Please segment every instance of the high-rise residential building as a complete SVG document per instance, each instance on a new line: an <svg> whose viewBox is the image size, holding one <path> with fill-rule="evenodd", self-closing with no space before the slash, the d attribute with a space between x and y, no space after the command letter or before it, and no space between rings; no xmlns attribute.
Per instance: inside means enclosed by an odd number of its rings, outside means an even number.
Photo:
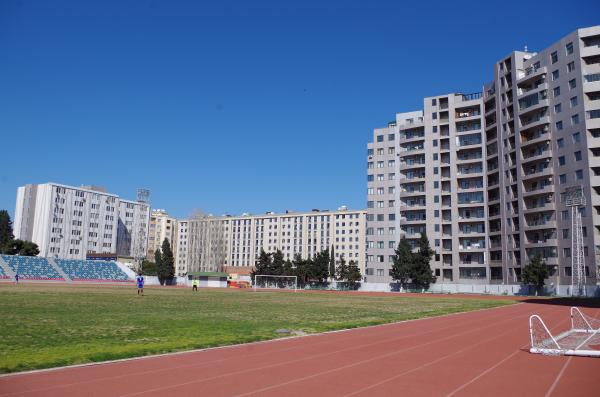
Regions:
<svg viewBox="0 0 600 397"><path fill-rule="evenodd" d="M187 261L188 245L188 220L178 220L176 230L175 257L175 268L177 276L185 276L188 271Z"/></svg>
<svg viewBox="0 0 600 397"><path fill-rule="evenodd" d="M91 186L80 188L53 183L24 185L18 188L15 213L14 232L16 238L34 242L39 246L40 256L74 259L85 259L87 255L106 254L125 256L132 256L140 246L142 254L146 252L146 242L149 214L148 204L120 199L117 195L107 193L103 189Z"/></svg>
<svg viewBox="0 0 600 397"><path fill-rule="evenodd" d="M396 114L396 120L384 128L374 130L373 141L368 144L368 173L367 254L366 277L369 282L389 282L394 250L402 236L414 245L425 231L435 252L431 265L439 283L518 283L523 268L535 254L541 256L550 269L549 283L571 284L571 213L565 202L565 192L581 187L587 204L579 210L582 216L585 264L589 282L596 282L596 257L600 251L600 26L577 30L541 52L514 51L494 65L494 80L483 87L483 93L442 95L425 98L422 111Z"/></svg>
<svg viewBox="0 0 600 397"><path fill-rule="evenodd" d="M188 219L188 247L187 264L189 271L217 271L225 268L253 268L262 248L266 252L282 251L284 258L292 260L297 253L304 258L311 258L321 251L333 248L337 261L342 257L348 262L353 259L364 273L365 258L365 228L366 210L353 211L343 207L335 211L288 212L280 214L270 212L259 215L250 215L214 217L206 216Z"/></svg>
<svg viewBox="0 0 600 397"><path fill-rule="evenodd" d="M177 249L175 247L177 235L177 219L168 215L166 211L162 209L156 209L151 212L149 228L147 259L153 262L156 249L161 249L163 241L167 239L171 245L173 252Z"/></svg>

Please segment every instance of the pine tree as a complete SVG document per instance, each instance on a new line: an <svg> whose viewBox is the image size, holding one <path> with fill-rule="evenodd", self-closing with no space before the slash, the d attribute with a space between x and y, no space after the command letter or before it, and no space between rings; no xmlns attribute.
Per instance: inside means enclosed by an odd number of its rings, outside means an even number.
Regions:
<svg viewBox="0 0 600 397"><path fill-rule="evenodd" d="M270 266L268 274L273 275L282 275L283 273L284 261L284 256L281 250L278 249L272 256L273 259Z"/></svg>
<svg viewBox="0 0 600 397"><path fill-rule="evenodd" d="M162 286L164 282L164 280L162 277L163 271L164 273L162 261L162 256L161 252L159 248L157 248L154 254L156 267L156 270L159 281L159 282Z"/></svg>
<svg viewBox="0 0 600 397"><path fill-rule="evenodd" d="M343 282L347 280L348 272L348 267L345 260L343 256L341 257L340 258L339 263L336 270L335 275L336 280Z"/></svg>
<svg viewBox="0 0 600 397"><path fill-rule="evenodd" d="M32 256L37 256L39 253L39 249L36 243L28 241L17 239L12 239L7 242L3 248L2 253L9 255Z"/></svg>
<svg viewBox="0 0 600 397"><path fill-rule="evenodd" d="M174 256L170 244L169 239L165 238L162 244L162 260L163 278L165 281L170 283L175 276L175 269Z"/></svg>
<svg viewBox="0 0 600 397"><path fill-rule="evenodd" d="M434 276L430 266L430 261L434 253L434 252L430 247L428 238L425 232L422 232L418 244L419 248L415 258L410 276L415 286L425 289L429 288L429 285L435 281L435 276Z"/></svg>
<svg viewBox="0 0 600 397"><path fill-rule="evenodd" d="M293 271L293 275L297 276L298 286L304 286L307 280L309 272L308 261L303 259L300 254L295 254L292 263Z"/></svg>
<svg viewBox="0 0 600 397"><path fill-rule="evenodd" d="M522 281L523 283L535 286L536 291L536 295L542 290L545 282L545 279L549 277L549 273L548 268L546 264L539 255L537 255L532 257L527 265L523 268L522 273Z"/></svg>
<svg viewBox="0 0 600 397"><path fill-rule="evenodd" d="M346 278L348 285L350 289L355 290L362 279L362 276L358 264L354 260L350 260L347 269L347 273Z"/></svg>
<svg viewBox="0 0 600 397"><path fill-rule="evenodd" d="M254 280L256 275L261 275L268 274L271 267L271 255L265 252L262 248L259 255L258 261L256 261L255 269L251 273L251 277L254 282Z"/></svg>
<svg viewBox="0 0 600 397"><path fill-rule="evenodd" d="M329 277L330 277L332 281L336 278L336 264L334 246L332 243L331 247L329 265Z"/></svg>
<svg viewBox="0 0 600 397"><path fill-rule="evenodd" d="M413 267L415 256L410 245L407 240L403 237L400 241L395 251L392 268L390 274L392 279L400 283L400 287L402 287L407 283L410 278L411 271Z"/></svg>
<svg viewBox="0 0 600 397"><path fill-rule="evenodd" d="M8 244L8 242L14 239L12 224L12 222L8 213L6 210L0 210L0 251L1 253L3 248Z"/></svg>

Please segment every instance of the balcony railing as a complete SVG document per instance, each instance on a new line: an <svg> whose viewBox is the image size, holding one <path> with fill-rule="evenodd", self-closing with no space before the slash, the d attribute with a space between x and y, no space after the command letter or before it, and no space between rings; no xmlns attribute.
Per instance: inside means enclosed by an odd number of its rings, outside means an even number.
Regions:
<svg viewBox="0 0 600 397"><path fill-rule="evenodd" d="M462 97L462 101L468 101L472 100L479 99L482 97L482 93L480 92L475 92L477 93L463 94Z"/></svg>
<svg viewBox="0 0 600 397"><path fill-rule="evenodd" d="M600 81L600 73L597 73L593 74L588 74L584 76L585 81L588 82L595 82Z"/></svg>

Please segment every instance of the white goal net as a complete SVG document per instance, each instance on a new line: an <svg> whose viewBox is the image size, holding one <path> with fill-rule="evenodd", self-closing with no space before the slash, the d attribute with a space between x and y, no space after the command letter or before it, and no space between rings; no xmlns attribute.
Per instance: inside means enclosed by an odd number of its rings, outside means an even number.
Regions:
<svg viewBox="0 0 600 397"><path fill-rule="evenodd" d="M254 280L254 290L263 289L284 289L293 290L295 293L297 290L297 276L291 276L269 275L255 275Z"/></svg>
<svg viewBox="0 0 600 397"><path fill-rule="evenodd" d="M537 315L532 315L529 321L530 329L531 345L530 352L548 355L568 355L600 357L600 320L591 317L583 313L576 307L571 307L571 325L570 329L557 335L553 336L548 329L541 318Z"/></svg>

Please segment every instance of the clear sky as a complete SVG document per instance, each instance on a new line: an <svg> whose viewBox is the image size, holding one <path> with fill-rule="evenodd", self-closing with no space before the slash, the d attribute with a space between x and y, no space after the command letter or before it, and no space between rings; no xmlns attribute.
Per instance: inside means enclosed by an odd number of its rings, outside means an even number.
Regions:
<svg viewBox="0 0 600 397"><path fill-rule="evenodd" d="M57 182L70 185L95 184L131 200L138 187L150 188L152 205L183 218L196 208L213 214L333 208L344 204L352 208L364 208L366 199L366 147L374 128L385 126L397 112L421 109L423 97L450 92L474 92L492 78L492 64L514 49L541 49L577 28L600 24L600 1L447 1L443 2L359 1L160 1L0 0L0 130L2 161L0 172L0 207L14 213L16 187L28 183Z"/></svg>

